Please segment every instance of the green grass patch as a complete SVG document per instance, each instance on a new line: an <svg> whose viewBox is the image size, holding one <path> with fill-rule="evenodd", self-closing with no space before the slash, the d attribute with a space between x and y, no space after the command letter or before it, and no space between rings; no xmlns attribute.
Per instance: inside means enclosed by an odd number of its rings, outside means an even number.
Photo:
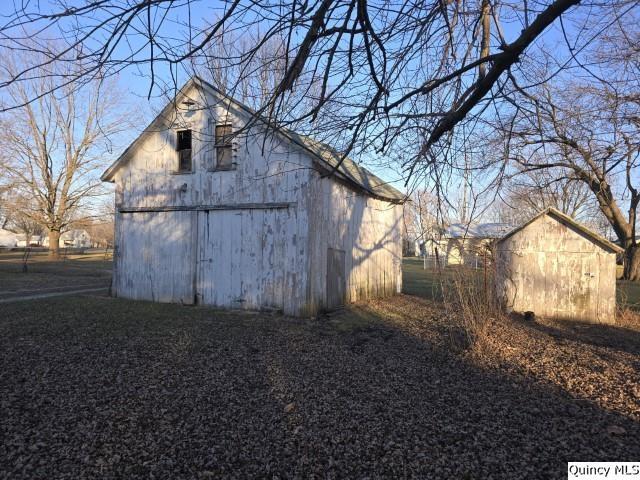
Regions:
<svg viewBox="0 0 640 480"><path fill-rule="evenodd" d="M403 259L403 293L410 295L418 296L434 300L442 300L442 283L438 275L431 269L424 269L422 259L415 257L407 257Z"/></svg>

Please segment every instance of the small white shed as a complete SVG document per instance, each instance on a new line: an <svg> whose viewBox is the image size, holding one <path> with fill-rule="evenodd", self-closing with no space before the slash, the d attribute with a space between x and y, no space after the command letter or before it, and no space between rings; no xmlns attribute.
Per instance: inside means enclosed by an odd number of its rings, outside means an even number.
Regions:
<svg viewBox="0 0 640 480"><path fill-rule="evenodd" d="M523 225L513 230L496 242L496 292L509 311L523 312L532 311L538 316L601 323L614 323L616 303L616 254L622 251L620 247L602 237L556 209L548 208Z"/></svg>

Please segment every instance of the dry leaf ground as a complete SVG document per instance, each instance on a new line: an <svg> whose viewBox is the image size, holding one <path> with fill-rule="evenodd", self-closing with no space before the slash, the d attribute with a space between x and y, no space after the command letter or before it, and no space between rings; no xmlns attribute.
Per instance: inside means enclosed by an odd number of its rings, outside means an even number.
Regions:
<svg viewBox="0 0 640 480"><path fill-rule="evenodd" d="M598 339L595 331L570 332L566 327L548 323L526 324L515 319L493 325L492 344L462 350L451 346L456 327L433 302L404 295L315 319L296 319L267 314L251 314L87 296L0 305L0 478L482 478L566 478L566 461L633 460L640 458L639 374L640 366L638 331L620 332L616 341Z"/></svg>

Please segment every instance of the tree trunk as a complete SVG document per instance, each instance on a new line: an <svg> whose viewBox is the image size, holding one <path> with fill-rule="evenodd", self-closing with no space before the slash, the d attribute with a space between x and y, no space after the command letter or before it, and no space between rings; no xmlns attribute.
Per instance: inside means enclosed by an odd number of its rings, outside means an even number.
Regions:
<svg viewBox="0 0 640 480"><path fill-rule="evenodd" d="M624 268L623 279L627 280L636 281L640 281L640 246L634 243L628 247L625 252L624 263Z"/></svg>
<svg viewBox="0 0 640 480"><path fill-rule="evenodd" d="M49 230L49 257L53 259L58 259L60 256L59 248L60 230Z"/></svg>

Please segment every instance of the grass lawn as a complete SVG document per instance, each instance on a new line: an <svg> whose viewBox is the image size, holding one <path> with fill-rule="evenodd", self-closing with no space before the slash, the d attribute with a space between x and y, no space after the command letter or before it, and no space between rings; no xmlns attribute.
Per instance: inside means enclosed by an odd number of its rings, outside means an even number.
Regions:
<svg viewBox="0 0 640 480"><path fill-rule="evenodd" d="M619 304L628 306L636 310L640 310L640 282L632 282L620 280L617 283L617 295Z"/></svg>
<svg viewBox="0 0 640 480"><path fill-rule="evenodd" d="M112 263L110 258L105 258L104 251L92 251L87 253L69 255L57 261L51 261L46 252L37 252L30 255L27 264L27 274L23 270L23 252L0 252L0 299L9 297L22 296L55 291L95 287L108 287L111 280L111 271Z"/></svg>
<svg viewBox="0 0 640 480"><path fill-rule="evenodd" d="M567 461L632 461L640 457L640 386L640 332L633 330L602 326L509 320L491 323L484 342L462 350L451 340L460 329L456 319L447 317L436 301L405 294L390 299L373 301L314 319L139 302L89 295L0 304L0 479L63 478L170 478L175 479L244 478L565 478ZM420 289L429 282L407 270L406 287Z"/></svg>

